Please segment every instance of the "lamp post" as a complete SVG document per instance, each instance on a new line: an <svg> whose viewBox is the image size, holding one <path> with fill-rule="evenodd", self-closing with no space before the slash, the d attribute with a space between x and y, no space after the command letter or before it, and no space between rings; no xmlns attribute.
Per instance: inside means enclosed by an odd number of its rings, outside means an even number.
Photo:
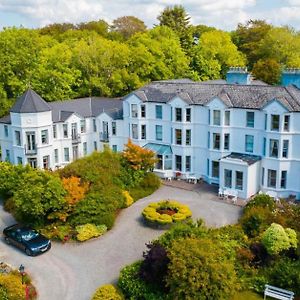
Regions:
<svg viewBox="0 0 300 300"><path fill-rule="evenodd" d="M22 277L22 284L24 284L24 279L25 271L25 267L21 264L19 268L19 271Z"/></svg>

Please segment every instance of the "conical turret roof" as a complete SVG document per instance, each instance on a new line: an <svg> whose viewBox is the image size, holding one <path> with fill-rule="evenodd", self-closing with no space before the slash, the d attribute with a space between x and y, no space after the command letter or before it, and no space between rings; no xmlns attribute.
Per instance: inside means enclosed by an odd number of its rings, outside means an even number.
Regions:
<svg viewBox="0 0 300 300"><path fill-rule="evenodd" d="M10 111L14 113L35 113L40 112L51 111L51 107L48 105L46 101L41 98L36 92L31 89L28 89L23 95L19 97L13 106Z"/></svg>

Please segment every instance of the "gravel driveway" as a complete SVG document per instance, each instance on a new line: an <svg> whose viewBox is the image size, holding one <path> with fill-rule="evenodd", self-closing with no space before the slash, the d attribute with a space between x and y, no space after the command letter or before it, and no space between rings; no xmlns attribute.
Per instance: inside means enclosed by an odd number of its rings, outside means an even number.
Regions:
<svg viewBox="0 0 300 300"><path fill-rule="evenodd" d="M142 257L142 253L145 249L145 244L160 235L163 231L149 228L142 225L140 221L141 210L150 202L165 199L171 199L178 200L189 205L193 213L193 218L203 218L208 226L220 226L237 222L242 208L217 201L211 201L215 196L206 192L200 192L188 191L171 187L163 186L150 196L140 200L130 207L121 211L113 229L100 238L86 242L82 244L74 243L63 244L53 242L51 251L37 257L29 257L16 249L9 246L1 239L0 244L0 260L17 267L22 263L31 275L38 290L40 300L89 300L97 287L103 284L116 281L122 267ZM0 230L14 223L13 218L0 207Z"/></svg>

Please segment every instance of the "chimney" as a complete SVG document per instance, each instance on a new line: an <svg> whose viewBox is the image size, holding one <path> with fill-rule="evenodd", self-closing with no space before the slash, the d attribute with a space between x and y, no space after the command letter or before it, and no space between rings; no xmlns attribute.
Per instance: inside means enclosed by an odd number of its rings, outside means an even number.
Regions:
<svg viewBox="0 0 300 300"><path fill-rule="evenodd" d="M234 84L247 85L251 84L251 77L249 73L248 72L246 67L230 67L226 75L226 82L229 84Z"/></svg>
<svg viewBox="0 0 300 300"><path fill-rule="evenodd" d="M300 69L296 69L292 68L293 69L287 69L283 70L281 78L281 82L283 86L292 85L292 84L296 86L300 89Z"/></svg>

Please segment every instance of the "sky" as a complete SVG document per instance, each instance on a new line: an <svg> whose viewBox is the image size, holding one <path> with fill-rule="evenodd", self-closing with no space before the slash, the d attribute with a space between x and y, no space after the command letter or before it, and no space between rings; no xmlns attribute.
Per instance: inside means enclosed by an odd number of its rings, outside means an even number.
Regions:
<svg viewBox="0 0 300 300"><path fill-rule="evenodd" d="M12 26L22 26L30 28L34 28L44 26L51 23L60 23L67 22L76 23L94 20L103 19L110 23L115 19L121 16L132 15L137 17L144 21L147 26L151 28L154 24L158 24L157 17L165 7L177 4L183 5L190 16L192 24L203 24L225 30L231 30L235 29L238 23L244 23L248 20L253 19L263 19L277 26L284 25L289 25L300 31L300 0L175 0L70 0L0 0L0 28Z"/></svg>

